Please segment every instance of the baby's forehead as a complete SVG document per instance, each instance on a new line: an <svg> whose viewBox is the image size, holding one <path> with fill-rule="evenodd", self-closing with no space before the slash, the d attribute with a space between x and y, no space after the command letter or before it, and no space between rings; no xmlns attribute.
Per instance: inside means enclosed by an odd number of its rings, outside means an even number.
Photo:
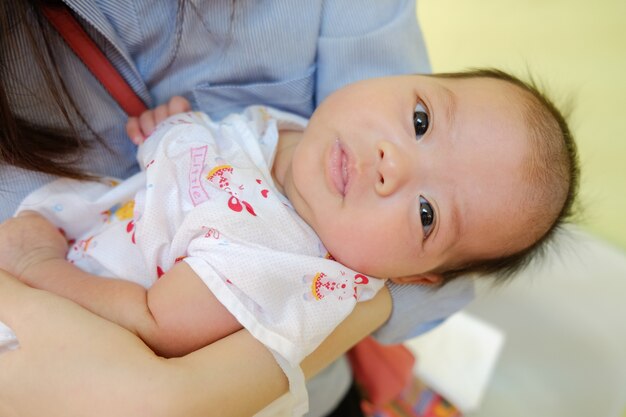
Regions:
<svg viewBox="0 0 626 417"><path fill-rule="evenodd" d="M469 109L478 110L479 107L487 111L509 110L510 112L521 116L536 110L540 110L542 106L531 93L520 86L506 80L484 76L475 76L455 78L438 78L436 75L431 78L447 95L452 97L457 105L463 106L454 109L460 111ZM472 98L480 101L480 105L476 105ZM466 100L458 99L461 97Z"/></svg>
<svg viewBox="0 0 626 417"><path fill-rule="evenodd" d="M571 137L564 117L552 103L532 82L526 83L510 76L498 74L494 77L472 76L454 73L450 79L444 77L438 82L466 100L461 100L457 110L471 116L478 114L471 99L472 95L490 105L486 108L486 113L498 114L504 107L502 126L508 126L510 135L494 136L509 143L493 158L496 164L500 156L509 157L509 164L501 165L504 169L511 164L516 169L508 170L506 175L496 169L492 177L505 181L512 178L518 178L516 186L501 188L499 192L484 200L475 202L473 216L481 210L490 215L492 219L491 224L484 225L483 234L494 245L489 248L484 246L485 238L470 240L459 239L453 258L446 266L453 269L462 263L505 256L533 246L549 233L558 220L571 183L572 170L571 153L575 153L575 145L570 145ZM492 205L497 201L507 202L505 209L500 215L495 215ZM490 148L498 144L488 143L489 136L496 128L490 125L483 137ZM480 227L481 221L479 216L467 220L469 225L476 222ZM507 152L508 145L515 146L516 150ZM473 196L467 195L464 199L471 201Z"/></svg>

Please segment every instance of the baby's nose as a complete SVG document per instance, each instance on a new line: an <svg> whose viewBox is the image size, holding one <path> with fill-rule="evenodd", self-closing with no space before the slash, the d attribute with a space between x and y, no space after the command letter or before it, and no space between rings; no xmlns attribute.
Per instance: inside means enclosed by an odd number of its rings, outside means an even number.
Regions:
<svg viewBox="0 0 626 417"><path fill-rule="evenodd" d="M376 183L376 191L382 196L386 196L391 194L397 190L404 182L406 178L407 167L407 158L398 146L390 141L384 140L377 143L378 160L377 169L378 179Z"/></svg>

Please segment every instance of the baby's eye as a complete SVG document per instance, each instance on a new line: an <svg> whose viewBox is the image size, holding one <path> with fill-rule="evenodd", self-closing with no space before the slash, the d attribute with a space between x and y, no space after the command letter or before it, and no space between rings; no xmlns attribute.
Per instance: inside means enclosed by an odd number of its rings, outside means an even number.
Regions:
<svg viewBox="0 0 626 417"><path fill-rule="evenodd" d="M419 205L420 218L423 230L423 238L426 239L429 235L435 222L435 213L432 206L423 196L419 196L419 200L420 206Z"/></svg>
<svg viewBox="0 0 626 417"><path fill-rule="evenodd" d="M418 103L414 110L413 116L413 120L416 136L418 140L427 132L429 125L429 119L428 114L422 104Z"/></svg>

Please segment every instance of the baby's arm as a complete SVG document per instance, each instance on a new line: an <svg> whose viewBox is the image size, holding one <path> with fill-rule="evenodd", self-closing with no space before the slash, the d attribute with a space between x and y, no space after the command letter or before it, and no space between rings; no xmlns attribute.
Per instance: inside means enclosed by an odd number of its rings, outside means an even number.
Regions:
<svg viewBox="0 0 626 417"><path fill-rule="evenodd" d="M216 298L206 286L185 262L179 262L147 290L138 284L120 279L104 278L87 273L63 259L49 259L38 264L32 265L21 279L31 286L58 294L71 300L98 315L124 327L143 339L146 344L161 356L168 357L181 356L211 343L238 330L241 326Z"/></svg>
<svg viewBox="0 0 626 417"><path fill-rule="evenodd" d="M213 295L187 264L181 261L164 275L148 290L137 284L119 279L104 278L85 272L66 260L67 242L55 226L38 213L26 211L0 225L0 268L18 277L28 285L66 297L95 313L126 328L140 337L158 354L169 357L182 355L207 345L241 328L241 326Z"/></svg>
<svg viewBox="0 0 626 417"><path fill-rule="evenodd" d="M55 226L38 213L26 211L0 225L0 268L17 276L24 282L33 287L49 291L67 298L95 313L126 328L139 336L156 352L163 356L179 356L195 350L238 330L241 326L213 295L187 264L181 261L164 275L148 290L137 284L120 279L104 278L85 272L66 260L67 242Z"/></svg>

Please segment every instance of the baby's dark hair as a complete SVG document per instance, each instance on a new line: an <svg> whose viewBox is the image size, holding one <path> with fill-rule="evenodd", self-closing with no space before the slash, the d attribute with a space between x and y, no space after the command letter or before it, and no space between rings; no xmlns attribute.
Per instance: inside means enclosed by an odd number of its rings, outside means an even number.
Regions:
<svg viewBox="0 0 626 417"><path fill-rule="evenodd" d="M554 104L537 86L533 79L527 82L500 70L499 69L476 69L462 72L433 74L432 77L452 79L485 78L500 80L519 88L523 101L523 116L530 130L531 154L529 158L529 168L526 177L530 184L539 185L537 194L529 206L534 210L533 215L542 216L549 201L561 205L547 208L551 212L558 212L555 218L546 231L537 231L539 238L527 247L517 251L500 257L471 261L442 272L443 278L442 285L462 275L473 273L481 275L492 275L497 282L505 281L528 265L533 258L544 254L549 242L562 227L573 216L574 204L578 191L580 172L576 144L571 133L565 117Z"/></svg>

